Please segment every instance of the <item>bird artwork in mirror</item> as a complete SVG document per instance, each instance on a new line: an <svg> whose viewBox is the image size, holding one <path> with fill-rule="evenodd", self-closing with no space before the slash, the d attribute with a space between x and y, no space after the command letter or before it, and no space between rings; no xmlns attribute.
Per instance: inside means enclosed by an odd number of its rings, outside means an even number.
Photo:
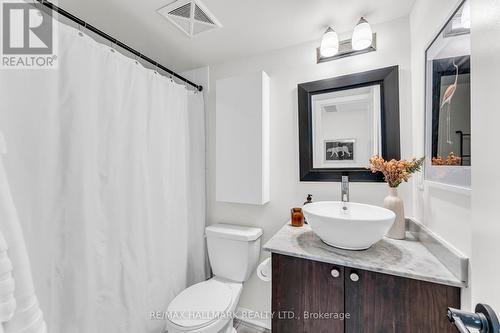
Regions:
<svg viewBox="0 0 500 333"><path fill-rule="evenodd" d="M451 131L451 118L450 114L451 108L451 101L457 88L458 78L459 67L455 64L455 59L453 59L453 65L455 69L455 78L454 82L447 87L443 95L441 104L440 109L440 114L446 106L446 140L448 144L452 144Z"/></svg>
<svg viewBox="0 0 500 333"><path fill-rule="evenodd" d="M470 75L470 26L463 20L469 15L465 0L447 21L442 29L432 42L426 51L426 155L431 157L427 159L425 167L425 176L426 180L464 187L470 187L470 168L472 163L471 148L471 130Z"/></svg>

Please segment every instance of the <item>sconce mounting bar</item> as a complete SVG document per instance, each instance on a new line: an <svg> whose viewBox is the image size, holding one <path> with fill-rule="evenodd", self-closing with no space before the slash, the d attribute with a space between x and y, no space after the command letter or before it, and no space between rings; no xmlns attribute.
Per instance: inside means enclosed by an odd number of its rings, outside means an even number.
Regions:
<svg viewBox="0 0 500 333"><path fill-rule="evenodd" d="M376 33L373 33L372 44L365 49L361 50L353 50L352 45L351 39L343 40L339 42L339 52L333 56L329 57L322 57L318 46L317 51L317 63L320 63L334 60L366 53L376 51L377 45Z"/></svg>

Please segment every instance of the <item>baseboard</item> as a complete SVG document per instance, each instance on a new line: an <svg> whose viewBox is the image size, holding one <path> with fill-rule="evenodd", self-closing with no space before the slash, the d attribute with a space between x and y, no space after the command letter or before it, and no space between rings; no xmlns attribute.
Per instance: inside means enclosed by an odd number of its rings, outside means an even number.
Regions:
<svg viewBox="0 0 500 333"><path fill-rule="evenodd" d="M271 328L271 318L258 318L257 312L242 307L238 307L236 311L236 318L233 320L237 323L242 323L250 328L254 328L258 330L265 330L262 332L270 332ZM245 313L250 315L241 315Z"/></svg>

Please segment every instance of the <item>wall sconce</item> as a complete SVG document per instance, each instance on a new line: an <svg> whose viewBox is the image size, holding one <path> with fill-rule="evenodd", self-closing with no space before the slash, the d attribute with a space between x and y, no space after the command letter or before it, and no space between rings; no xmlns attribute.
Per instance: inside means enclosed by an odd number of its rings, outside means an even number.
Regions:
<svg viewBox="0 0 500 333"><path fill-rule="evenodd" d="M367 21L362 17L361 17L354 29L352 37L352 46L353 50L359 51L368 48L372 43L373 38L372 35L372 31L371 27Z"/></svg>
<svg viewBox="0 0 500 333"><path fill-rule="evenodd" d="M332 27L328 27L324 34L322 38L321 43L319 50L320 53L322 57L331 57L337 54L339 50L339 42L337 33L334 31Z"/></svg>
<svg viewBox="0 0 500 333"><path fill-rule="evenodd" d="M352 56L369 52L376 51L376 33L373 33L370 24L362 17L361 17L354 29L353 34L351 39L344 40L339 42L337 34L332 27L328 27L328 28L323 35L320 47L317 48L317 63L329 61L350 56Z"/></svg>

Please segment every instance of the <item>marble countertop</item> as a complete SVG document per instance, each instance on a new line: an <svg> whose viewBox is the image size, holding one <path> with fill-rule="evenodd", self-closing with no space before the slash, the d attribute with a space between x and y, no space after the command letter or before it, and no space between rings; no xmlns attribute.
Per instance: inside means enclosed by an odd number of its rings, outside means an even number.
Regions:
<svg viewBox="0 0 500 333"><path fill-rule="evenodd" d="M366 250L356 251L344 250L325 245L307 224L302 227L293 227L288 224L283 227L264 245L263 249L270 252L339 265L420 280L458 287L466 287L465 283L456 277L420 242L408 232L406 240L396 240L385 238Z"/></svg>

